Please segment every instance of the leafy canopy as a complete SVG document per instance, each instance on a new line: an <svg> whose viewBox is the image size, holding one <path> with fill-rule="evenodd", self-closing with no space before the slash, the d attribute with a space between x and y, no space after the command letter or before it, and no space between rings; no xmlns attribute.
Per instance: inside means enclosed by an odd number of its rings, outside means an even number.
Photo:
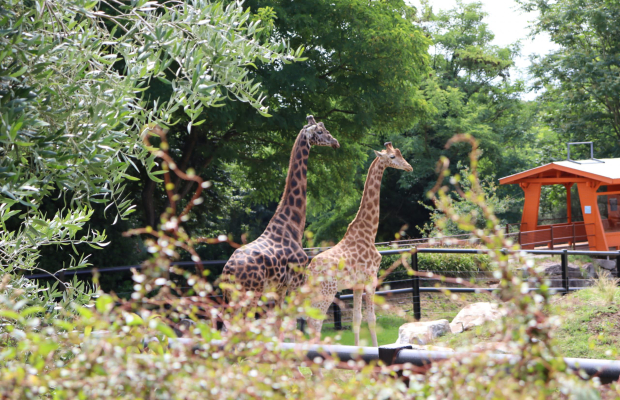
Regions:
<svg viewBox="0 0 620 400"><path fill-rule="evenodd" d="M532 70L537 79L537 86L546 90L542 97L546 106L545 121L567 141L596 140L597 151L599 156L607 155L618 156L620 152L620 62L620 28L616 22L620 17L620 5L617 1L603 0L557 1L532 0L520 2L525 10L538 10L539 16L536 21L534 33L548 33L553 42L559 45L559 49L536 60Z"/></svg>
<svg viewBox="0 0 620 400"><path fill-rule="evenodd" d="M32 268L31 252L44 244L68 244L67 240L81 240L73 228L87 222L92 212L83 209L93 202L106 204L116 210L118 218L126 218L135 208L125 191L127 179L135 179L128 172L143 164L151 178L157 180L154 159L141 145L140 138L146 127L154 125L171 126L179 122L176 117L178 110L187 116L186 130L203 122L197 118L204 109L222 106L225 100L232 97L248 104L262 114L268 113L260 83L249 76L248 67L254 62L285 64L300 58L301 48L293 51L282 41L262 41L260 36L264 26L238 3L229 4L199 0L160 3L142 0L128 4L115 0L96 2L81 0L0 0L0 27L3 33L0 39L0 201L3 205L3 224L10 218L23 220L12 236L2 237L13 242L22 256L11 256L11 267ZM48 219L38 209L47 196L65 197L69 208ZM148 102L143 93L156 79L168 86L170 95L163 101ZM95 232L82 238L93 244L103 244L106 235Z"/></svg>

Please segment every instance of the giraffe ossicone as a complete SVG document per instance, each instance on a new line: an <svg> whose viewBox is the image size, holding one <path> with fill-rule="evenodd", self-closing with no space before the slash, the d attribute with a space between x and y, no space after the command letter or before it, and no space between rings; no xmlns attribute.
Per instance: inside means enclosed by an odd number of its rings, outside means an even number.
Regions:
<svg viewBox="0 0 620 400"><path fill-rule="evenodd" d="M236 250L225 265L222 275L222 281L236 285L242 292L254 292L250 308L253 308L262 294L275 293L279 302L283 301L287 291L297 288L303 283L304 269L308 262L308 257L302 247L302 241L306 217L307 163L311 146L325 146L340 148L339 142L331 135L322 122L317 122L311 114L307 119L307 124L300 131L291 152L285 187L281 200L272 218L264 232L254 241Z"/></svg>
<svg viewBox="0 0 620 400"><path fill-rule="evenodd" d="M369 169L359 210L355 218L350 224L343 238L338 244L313 258L307 272L308 283L319 291L317 299L312 305L325 315L337 292L346 289L353 289L354 296L353 315L353 329L355 337L355 345L359 345L359 334L362 317L362 295L365 290L367 318L373 344L377 347L376 326L376 318L374 310L374 296L381 256L374 245L379 221L379 205L381 182L384 171L388 167L412 172L412 167L402 156L400 150L393 147L388 141L384 150L375 152L376 156ZM319 338L323 320L309 319L309 325Z"/></svg>

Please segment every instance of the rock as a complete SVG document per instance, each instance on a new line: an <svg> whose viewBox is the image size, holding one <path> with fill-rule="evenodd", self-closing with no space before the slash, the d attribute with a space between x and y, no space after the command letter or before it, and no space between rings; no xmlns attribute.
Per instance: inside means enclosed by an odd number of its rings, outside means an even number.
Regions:
<svg viewBox="0 0 620 400"><path fill-rule="evenodd" d="M415 322L403 324L399 329L399 336L396 344L401 344L424 345L437 338L451 332L448 320L442 319L442 320L423 322Z"/></svg>
<svg viewBox="0 0 620 400"><path fill-rule="evenodd" d="M562 276L562 268L561 263L550 263L548 264L544 264L541 266L543 274L548 275L557 275ZM567 267L568 277L571 278L583 278L582 270L578 266L569 263Z"/></svg>
<svg viewBox="0 0 620 400"><path fill-rule="evenodd" d="M464 327L464 323L461 321L457 322L459 323L450 323L450 328L452 333L461 333L465 330Z"/></svg>
<svg viewBox="0 0 620 400"><path fill-rule="evenodd" d="M461 310L453 320L449 327L462 326L463 330L467 330L475 326L479 326L488 321L493 321L502 317L506 314L505 310L499 308L498 303L482 302L470 304Z"/></svg>
<svg viewBox="0 0 620 400"><path fill-rule="evenodd" d="M596 259L596 264L600 267L607 270L612 271L616 269L616 260Z"/></svg>
<svg viewBox="0 0 620 400"><path fill-rule="evenodd" d="M596 267L591 263L586 263L581 267L584 274L585 275L589 278L593 278L597 277L598 273L597 275Z"/></svg>

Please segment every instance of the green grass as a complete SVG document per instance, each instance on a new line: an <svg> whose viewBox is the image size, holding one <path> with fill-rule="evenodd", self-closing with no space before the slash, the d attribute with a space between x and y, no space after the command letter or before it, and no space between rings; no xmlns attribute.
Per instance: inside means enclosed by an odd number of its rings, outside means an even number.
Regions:
<svg viewBox="0 0 620 400"><path fill-rule="evenodd" d="M451 321L464 306L471 303L485 301L490 301L491 296L487 294L464 294L451 299L442 294L435 294L423 293L421 299L422 321L445 319ZM403 304L393 304L405 311L406 311L406 317L402 318L395 315L383 314L382 311L377 311L377 337L379 345L390 344L395 342L398 337L398 329L402 324L415 321L413 318L412 305L409 298L403 298ZM351 329L351 322L342 323L347 329L340 331L335 331L332 324L324 324L322 331L322 339L329 337L333 339L334 343L345 345L354 345L354 335ZM363 346L372 345L369 329L366 322L362 322L360 333L360 344Z"/></svg>
<svg viewBox="0 0 620 400"><path fill-rule="evenodd" d="M378 344L382 345L394 343L398 338L398 331L399 327L408 321L401 317L390 315L377 315L377 336ZM327 337L333 338L335 343L346 345L354 345L354 333L348 324L347 329L339 331L335 331L332 326L324 326L322 330L321 335L323 340ZM372 342L366 321L361 324L360 337L360 346L372 346Z"/></svg>
<svg viewBox="0 0 620 400"><path fill-rule="evenodd" d="M613 301L608 303L604 302L595 288L579 291L554 302L551 309L552 314L560 316L563 321L556 334L555 342L562 354L567 357L598 358L616 358L617 349L620 345L620 290L616 289L616 295Z"/></svg>

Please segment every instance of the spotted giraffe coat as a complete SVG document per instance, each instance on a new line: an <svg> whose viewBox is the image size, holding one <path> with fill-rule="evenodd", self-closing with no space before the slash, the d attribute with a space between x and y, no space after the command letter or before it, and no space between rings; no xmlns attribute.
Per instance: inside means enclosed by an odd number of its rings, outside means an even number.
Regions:
<svg viewBox="0 0 620 400"><path fill-rule="evenodd" d="M322 123L316 123L313 118L308 117L310 124L305 126L298 135L291 153L285 189L278 207L266 229L258 239L236 250L225 265L222 276L226 278L234 275L234 282L240 285L243 291L253 291L258 293L277 292L281 300L288 290L296 288L303 283L304 268L308 263L308 257L301 246L306 218L307 166L311 145L339 147L338 141L331 136Z"/></svg>

